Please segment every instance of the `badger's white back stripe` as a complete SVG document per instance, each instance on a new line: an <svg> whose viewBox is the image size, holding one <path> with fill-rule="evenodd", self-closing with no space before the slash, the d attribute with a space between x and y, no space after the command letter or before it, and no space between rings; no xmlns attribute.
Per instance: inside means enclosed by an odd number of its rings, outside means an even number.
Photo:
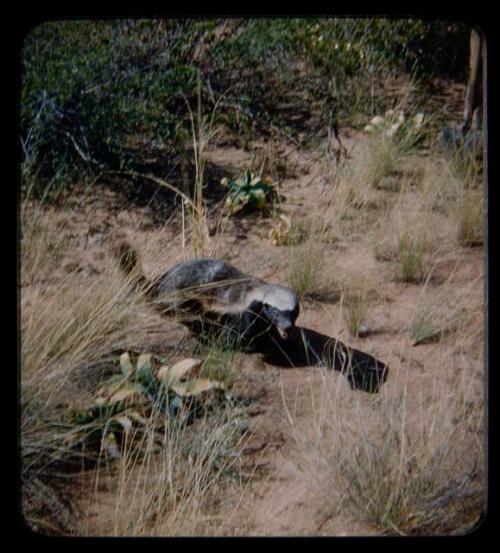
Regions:
<svg viewBox="0 0 500 553"><path fill-rule="evenodd" d="M293 291L281 286L254 282L252 286L247 290L242 289L239 301L226 302L222 296L213 308L230 313L236 313L245 310L255 301L270 305L281 311L293 311L298 306L298 299L296 295ZM237 283L230 285L237 288Z"/></svg>

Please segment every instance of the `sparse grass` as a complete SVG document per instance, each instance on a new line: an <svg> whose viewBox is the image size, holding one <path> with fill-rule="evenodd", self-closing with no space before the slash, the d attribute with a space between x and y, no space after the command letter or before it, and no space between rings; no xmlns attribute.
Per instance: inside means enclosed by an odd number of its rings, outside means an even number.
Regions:
<svg viewBox="0 0 500 553"><path fill-rule="evenodd" d="M452 306L447 304L442 301L438 303L436 299L432 301L428 299L419 303L408 327L408 333L412 346L433 342L438 342L447 334L457 327L460 314L463 314L463 309L460 308L460 301Z"/></svg>
<svg viewBox="0 0 500 553"><path fill-rule="evenodd" d="M20 302L21 314L21 341L22 388L30 396L41 397L47 386L50 390L50 395L56 394L64 384L70 370L79 366L85 361L91 363L106 351L110 342L117 339L128 318L130 306L128 299L128 283L122 281L117 269L112 268L98 280L85 284L73 272L61 278L54 289L43 290L38 285L38 275L48 267L54 267L51 249L40 249L39 245L55 234L55 230L50 224L50 217L34 214L40 219L36 222L23 224L24 235L21 246L21 280L27 284L21 290ZM60 235L59 247L63 249L64 237Z"/></svg>
<svg viewBox="0 0 500 553"><path fill-rule="evenodd" d="M472 329L474 325L473 321L481 310L481 298L477 298L479 286L480 278L475 278L458 295L453 286L456 273L460 265L460 260L457 260L457 264L447 279L439 289L434 289L427 280L423 286L407 329L412 347L421 344L439 342L449 335L454 334L454 346L460 350L458 335L467 335L471 336L482 329ZM477 306L471 310L471 298L476 298L473 302Z"/></svg>
<svg viewBox="0 0 500 553"><path fill-rule="evenodd" d="M323 298L330 295L335 284L327 276L323 270L325 258L325 246L324 241L327 231L326 227L320 229L312 222L306 222L301 228L297 236L300 243L289 247L288 252L285 273L286 284L295 291L301 300Z"/></svg>
<svg viewBox="0 0 500 553"><path fill-rule="evenodd" d="M326 374L313 403L317 417L314 427L293 427L298 445L295 460L299 467L333 517L348 510L354 517L374 525L379 532L402 535L463 533L471 528L484 510L483 439L483 408L482 381L474 382L474 376L466 371L455 374L455 361L446 358L445 350L439 350L440 360L431 363L440 367L440 372L432 374L433 383L419 383L415 388L402 381L402 374L410 369L403 365L396 377L393 371L386 386L378 398L346 397L341 380ZM431 228L428 214L436 208L449 220L453 220L460 184L426 164L421 201L403 189L378 233L375 251L378 260L399 262L400 278L409 281L418 281L425 277L425 257L431 245L426 239L425 227ZM419 306L408 328L413 344L439 341L445 331L453 329L462 312L457 306L439 309L430 301ZM350 331L356 331L363 312L362 303L354 301L352 313L346 309L344 316ZM471 335L471 322L461 326L462 334Z"/></svg>
<svg viewBox="0 0 500 553"><path fill-rule="evenodd" d="M22 239L20 244L21 272L21 283L25 285L43 281L49 277L52 270L60 264L69 247L68 241L64 233L60 232L55 224L49 224L50 220L54 223L57 218L54 211L42 208L31 201L25 201L21 208L21 225Z"/></svg>
<svg viewBox="0 0 500 553"><path fill-rule="evenodd" d="M377 137L372 139L370 150L370 154L369 165L371 174L370 181L373 187L380 189L397 191L397 183L396 179L393 175L400 157L400 153L397 147L390 141L381 139Z"/></svg>
<svg viewBox="0 0 500 553"><path fill-rule="evenodd" d="M212 535L218 524L222 507L219 495L222 486L239 483L238 461L244 438L237 424L242 415L238 408L228 408L200 419L191 424L186 414L178 413L174 421L164 414L169 411L159 405L152 412L144 431L138 436L128 436L122 448L122 455L118 462L118 478L114 478L111 490L111 528L101 524L97 534L117 536L183 536ZM89 510L99 503L99 496L90 490L87 493ZM94 485L96 490L99 481L106 481L107 471L103 468L95 476ZM83 534L93 535L92 531L86 530L83 522Z"/></svg>
<svg viewBox="0 0 500 553"><path fill-rule="evenodd" d="M140 350L158 330L156 318L146 319L140 316L142 297L131 292L131 279L124 278L111 255L103 272L92 277L76 273L62 274L54 260L54 249L39 246L58 238L55 243L63 259L71 248L64 232L57 233L54 224L62 221L41 207L33 211L25 206L23 213L23 237L21 247L21 400L21 443L23 490L23 511L28 523L42 532L71 534L92 531L81 526L52 477L53 473L64 472L84 475L97 461L96 478L114 473L118 464L121 478L111 487L114 506L113 526L106 529L107 535L189 535L212 532L213 524L200 521L208 513L217 514L222 508L216 492L223 483L238 486L238 458L242 437L237 423L244 414L239 408L229 404L193 424L187 417L177 422L165 419L165 414L157 405L143 425L124 433L125 441L118 445L117 460L112 461L102 443L100 450L75 449L70 419L73 409L86 409L103 378L98 373L91 375L92 370L112 358L114 351L131 347ZM230 385L233 353L213 348L207 352L203 368L205 377L216 378ZM41 274L51 277L49 286L40 286ZM100 498L93 494L84 494L92 504Z"/></svg>
<svg viewBox="0 0 500 553"><path fill-rule="evenodd" d="M427 248L427 242L424 237L412 236L409 230L405 230L399 235L398 243L399 277L405 282L418 282L425 278L424 265L424 258Z"/></svg>
<svg viewBox="0 0 500 553"><path fill-rule="evenodd" d="M300 244L307 240L312 231L311 227L312 223L308 220L292 220L290 231L288 239L285 243L287 245L295 246Z"/></svg>
<svg viewBox="0 0 500 553"><path fill-rule="evenodd" d="M465 183L467 188L474 188L480 185L482 181L482 157L478 157L472 152L467 151L461 146L457 151L452 154L447 163L449 170L454 177Z"/></svg>
<svg viewBox="0 0 500 553"><path fill-rule="evenodd" d="M208 345L204 344L200 345L200 351L198 355L205 360L201 374L204 377L222 382L229 387L234 379L236 364L236 356L238 349L238 344L224 333L213 343Z"/></svg>
<svg viewBox="0 0 500 553"><path fill-rule="evenodd" d="M275 141L269 141L266 145L256 148L252 156L251 168L253 173L261 177L270 176L273 181L277 183L278 187L289 174L294 175L295 169L288 159L288 155L284 147L280 145Z"/></svg>
<svg viewBox="0 0 500 553"><path fill-rule="evenodd" d="M440 213L446 216L451 214L452 208L456 200L457 193L461 186L460 179L454 177L447 167L443 160L433 158L427 160L424 166L424 175L422 181L421 192L423 204L425 205L427 210Z"/></svg>
<svg viewBox="0 0 500 553"><path fill-rule="evenodd" d="M414 316L408 328L408 332L412 345L417 345L426 343L439 341L447 329L440 327L432 309L423 309Z"/></svg>
<svg viewBox="0 0 500 553"><path fill-rule="evenodd" d="M338 166L334 165L331 169L323 171L323 180L325 184L325 197L323 201L326 205L323 219L329 222L331 236L338 240L354 240L363 236L382 219L381 211L385 211L386 201L381 192L372 186L374 166L371 138L361 137L357 146L360 158L357 163L347 160Z"/></svg>
<svg viewBox="0 0 500 553"><path fill-rule="evenodd" d="M275 218L276 222L270 231L269 236L273 244L281 246L296 246L307 240L312 231L312 221L306 219L290 218L281 214Z"/></svg>
<svg viewBox="0 0 500 553"><path fill-rule="evenodd" d="M429 272L429 257L439 250L448 239L449 225L443 218L439 218L433 214L418 190L411 187L401 191L386 213L374 227L373 238L374 255L377 261L388 262L394 266L394 278L404 282L415 283L424 280Z"/></svg>
<svg viewBox="0 0 500 553"><path fill-rule="evenodd" d="M362 332L368 310L368 304L367 291L365 286L361 286L360 288L345 290L342 295L341 304L342 313L344 321L351 336L356 337Z"/></svg>
<svg viewBox="0 0 500 553"><path fill-rule="evenodd" d="M453 361L446 359L446 354L441 352L441 368L425 386L423 381L417 389L409 383L408 368L395 369L382 393L376 397L345 395L343 382L334 375L322 372L322 383L314 393L315 419L307 428L299 427L289 411L289 419L298 447L292 457L316 494L317 502L332 516L343 512L373 526L382 534L410 535L461 534L471 529L485 510L483 407L481 384L467 371L457 371Z"/></svg>
<svg viewBox="0 0 500 553"><path fill-rule="evenodd" d="M403 162L409 155L417 152L419 147L427 138L429 134L429 129L432 125L432 116L421 113L417 114L413 109L408 110L408 98L402 97L398 103L398 107L387 112L384 117L380 116L373 118L371 123L364 128L372 135L368 143L368 150L367 163L369 180L373 187L392 192L397 192L401 189ZM409 113L413 113L412 117Z"/></svg>
<svg viewBox="0 0 500 553"><path fill-rule="evenodd" d="M310 298L314 293L319 291L322 283L322 274L323 258L322 251L318 248L314 248L310 242L305 242L303 246L294 248L290 253L287 269L286 278L287 283L298 295L300 299Z"/></svg>
<svg viewBox="0 0 500 553"><path fill-rule="evenodd" d="M473 246L483 244L484 213L483 198L481 191L473 190L463 190L459 196L456 203L457 239L460 246Z"/></svg>
<svg viewBox="0 0 500 553"><path fill-rule="evenodd" d="M93 276L72 272L62 279L57 271L74 246L66 234L65 216L44 209L34 210L25 201L22 214L21 323L21 421L25 514L29 521L45 532L56 519L61 523L53 532L131 536L216 534L225 515L234 507L225 491L241 487L240 468L245 412L231 401L194 422L182 417L169 419L157 404L143 425L126 433L114 462L99 451L97 468L80 475L93 483L80 491L89 512L103 514L102 523L88 525L84 516L77 525L50 478L54 467L77 470L86 452L68 450L64 429L57 425L67 414L70 403L84 404L91 395L88 384L80 387L91 367L125 344L146 345L158 323L136 314L145 307L113 265ZM465 532L483 511L483 394L479 365L483 346L481 309L446 305L425 296L400 332L407 332L413 345L428 343L434 348L419 373L410 362L418 346L389 355L390 377L377 396L347 390L346 379L319 369L320 383L313 391L314 422L289 416L297 447L294 458L327 513L345 512L374 526L378 532L405 535ZM415 183L400 170L405 148L375 140L358 164L336 164L331 156L322 169L327 183L323 194L325 229L307 219L294 219L279 236L287 259L286 280L303 301L323 299L339 288L325 277L326 236L332 232L345 248L359 239L365 247L374 234L376 261L392 262L404 282L419 282L433 271L426 266L449 247L470 246L482 241L482 193L473 172L452 172L433 158L423 160L423 178ZM148 274L162 274L167 263L164 254L168 247L168 264L193 255L215 255L220 246L218 239L229 217L219 219L215 238L208 236L203 190L207 147L211 134L211 119L202 117L199 87L197 111L191 118L196 170L195 193L186 224L173 253L170 235L160 231L147 237ZM237 347L223 334L220 341L199 346L192 354L204 360L200 375L231 386L238 368ZM359 336L370 306L366 287L350 281L343 293L340 313L351 336ZM271 147L260 161L284 178L290 168L287 159ZM437 223L438 219L457 230L451 239ZM470 291L480 295L479 278ZM452 339L441 339L452 328ZM96 386L103 375L95 374ZM467 370L459 364L466 358Z"/></svg>
<svg viewBox="0 0 500 553"><path fill-rule="evenodd" d="M105 281L84 288L78 287L70 276L58 285L58 292L47 297L39 290L21 291L21 448L23 480L32 482L26 489L40 498L47 498L48 504L42 503L41 513L52 514L52 522L69 518L69 512L60 514L60 508L53 512L55 491L52 496L41 488L33 488L32 483L51 481L50 475L60 467L78 466L78 457L82 464L86 455L82 452L74 451L66 440L67 436L63 424L72 405L79 402L84 403L89 399L85 384L80 388L85 370L103 359L123 337L122 332L129 319L129 304L125 287L116 287L116 282ZM40 512L30 515L30 508L25 508L26 517L41 515ZM34 502L35 497L26 497L26 503ZM44 521L50 525L50 516Z"/></svg>
<svg viewBox="0 0 500 553"><path fill-rule="evenodd" d="M217 133L219 129L213 129L214 120L218 105L217 101L213 100L214 106L210 116L203 115L202 110L202 84L200 72L198 70L197 77L197 96L196 113L195 115L186 99L191 125L194 163L195 167L194 200L193 205L190 206L190 218L192 230L191 244L193 251L194 257L201 257L207 255L209 247L208 227L206 217L206 209L203 192L204 184L204 174L207 157L207 149L210 142Z"/></svg>
<svg viewBox="0 0 500 553"><path fill-rule="evenodd" d="M427 210L441 213L454 223L456 230L456 240L460 246L474 246L482 244L484 240L484 204L483 181L477 165L477 161L472 161L468 171L460 171L455 168L452 161L448 160L445 164L430 160L425 166L425 173L422 188L422 198L424 205Z"/></svg>

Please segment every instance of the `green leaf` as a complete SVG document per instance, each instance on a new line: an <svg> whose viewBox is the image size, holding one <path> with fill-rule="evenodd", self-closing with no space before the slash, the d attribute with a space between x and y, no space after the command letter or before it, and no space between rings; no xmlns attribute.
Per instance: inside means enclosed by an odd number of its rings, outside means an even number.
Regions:
<svg viewBox="0 0 500 553"><path fill-rule="evenodd" d="M147 425L148 421L137 412L135 411L131 412L129 412L128 415L130 418L143 425L143 426Z"/></svg>
<svg viewBox="0 0 500 553"><path fill-rule="evenodd" d="M123 429L127 434L132 428L132 421L128 417L123 415L123 416L114 417L110 420L117 422Z"/></svg>
<svg viewBox="0 0 500 553"><path fill-rule="evenodd" d="M220 382L207 379L194 379L185 382L176 384L171 389L181 396L195 396L212 389L225 389L225 385Z"/></svg>
<svg viewBox="0 0 500 553"><path fill-rule="evenodd" d="M149 354L140 354L138 358L137 365L137 370L139 371L142 369L151 369L151 362L152 354L148 353Z"/></svg>
<svg viewBox="0 0 500 553"><path fill-rule="evenodd" d="M193 358L187 358L175 363L171 368L163 367L159 370L156 377L165 382L169 387L179 382L181 378L191 370L196 367L200 366L202 362L201 360Z"/></svg>
<svg viewBox="0 0 500 553"><path fill-rule="evenodd" d="M126 377L130 376L134 371L134 367L130 359L130 354L129 356L128 352L124 352L120 357L120 367L123 374Z"/></svg>
<svg viewBox="0 0 500 553"><path fill-rule="evenodd" d="M110 397L109 402L110 404L119 402L124 400L134 395L144 395L145 389L141 384L137 383L130 383L126 384L118 390Z"/></svg>
<svg viewBox="0 0 500 553"><path fill-rule="evenodd" d="M111 458L117 459L121 457L117 444L116 436L112 432L103 438L102 443L102 447Z"/></svg>
<svg viewBox="0 0 500 553"><path fill-rule="evenodd" d="M151 378L152 374L152 367L151 362L152 354L142 354L138 356L137 365L137 378Z"/></svg>

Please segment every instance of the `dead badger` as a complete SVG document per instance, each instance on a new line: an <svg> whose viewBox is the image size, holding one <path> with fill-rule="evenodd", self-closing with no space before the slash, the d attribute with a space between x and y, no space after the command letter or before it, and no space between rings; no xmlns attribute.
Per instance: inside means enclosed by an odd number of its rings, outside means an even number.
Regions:
<svg viewBox="0 0 500 553"><path fill-rule="evenodd" d="M240 345L249 348L260 338L266 339L276 333L276 338L286 340L294 326L299 313L299 303L297 295L291 290L278 284L271 284L242 272L225 261L218 259L196 259L176 264L165 273L153 281L147 281L139 266L137 253L128 243L123 242L117 247L120 265L124 272L133 275L136 287L142 288L164 313L171 312L198 315L181 321L198 334L219 332L232 339Z"/></svg>

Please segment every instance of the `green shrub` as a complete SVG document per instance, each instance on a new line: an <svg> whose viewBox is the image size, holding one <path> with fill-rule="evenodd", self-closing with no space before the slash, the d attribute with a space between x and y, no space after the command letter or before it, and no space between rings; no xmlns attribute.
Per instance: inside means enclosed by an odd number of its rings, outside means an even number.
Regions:
<svg viewBox="0 0 500 553"><path fill-rule="evenodd" d="M236 132L248 133L250 124L260 123L297 140L299 135L305 143L337 118L365 117L392 107L384 95L374 93L374 87L388 75L409 72L416 75L434 74L446 67L464 67L468 45L467 29L464 25L406 19L290 18L257 19L73 20L46 22L34 28L25 38L22 50L22 84L20 102L20 134L25 164L38 168L38 174L49 179L56 173L81 178L82 169L121 169L140 164L146 154L154 152L163 159L162 166L174 171L183 145L182 133L189 124L185 100L195 99L198 71L203 85L203 105L223 97L217 116Z"/></svg>
<svg viewBox="0 0 500 553"><path fill-rule="evenodd" d="M134 160L132 148L133 141L139 139L146 145L174 142L181 114L185 111L181 94L194 95L196 80L196 68L182 61L181 56L193 38L186 31L186 23L132 20L106 21L58 21L43 23L26 36L22 52L22 78L20 128L25 160L41 162L44 174L52 175L61 164L68 167L75 163L112 168L126 168ZM193 24L190 29L196 37L197 24Z"/></svg>
<svg viewBox="0 0 500 553"><path fill-rule="evenodd" d="M252 209L262 209L268 207L276 197L276 193L272 184L265 179L258 176L254 177L251 171L247 170L243 177L235 180L231 179L223 178L221 184L228 188L228 196L226 205L230 210L233 215L243 210Z"/></svg>

